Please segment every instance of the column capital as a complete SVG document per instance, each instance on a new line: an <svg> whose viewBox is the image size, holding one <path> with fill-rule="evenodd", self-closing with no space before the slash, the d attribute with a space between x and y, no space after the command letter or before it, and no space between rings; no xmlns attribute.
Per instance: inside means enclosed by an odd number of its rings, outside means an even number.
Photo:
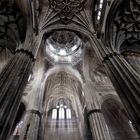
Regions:
<svg viewBox="0 0 140 140"><path fill-rule="evenodd" d="M27 55L27 56L31 56L29 57L33 60L31 61L35 61L35 58L33 53L29 50L21 48L22 49L17 49L15 53L23 53Z"/></svg>
<svg viewBox="0 0 140 140"><path fill-rule="evenodd" d="M110 60L108 59L111 58L115 56L119 56L121 55L116 52L110 50L110 52L106 54L107 55L103 57L102 63L106 63L106 60Z"/></svg>
<svg viewBox="0 0 140 140"><path fill-rule="evenodd" d="M89 111L88 111L87 115L88 117L93 114L96 113L102 113L101 110L102 109L93 109Z"/></svg>

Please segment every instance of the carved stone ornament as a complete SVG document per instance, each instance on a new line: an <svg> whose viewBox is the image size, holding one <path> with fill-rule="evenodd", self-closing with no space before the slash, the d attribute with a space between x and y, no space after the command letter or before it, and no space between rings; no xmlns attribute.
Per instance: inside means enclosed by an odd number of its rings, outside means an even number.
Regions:
<svg viewBox="0 0 140 140"><path fill-rule="evenodd" d="M127 5L124 9L123 13L119 13L117 17L116 17L114 21L116 28L116 37L115 42L116 40L115 44L117 43L118 45L118 41L121 37L122 41L121 42L122 44L125 40L126 41L130 44L138 43L140 40L140 0L131 0L127 1L128 4Z"/></svg>
<svg viewBox="0 0 140 140"><path fill-rule="evenodd" d="M74 16L74 14L78 13L83 10L85 2L87 1L85 0L49 0L50 8L54 10L54 11L59 13L59 17L61 21L65 24L68 24Z"/></svg>
<svg viewBox="0 0 140 140"><path fill-rule="evenodd" d="M137 3L140 4L140 0L136 0Z"/></svg>
<svg viewBox="0 0 140 140"><path fill-rule="evenodd" d="M25 25L25 21L21 12L18 8L19 7L16 7L15 3L9 3L6 1L0 1L0 47L6 48L4 47L7 47L12 53L16 49L16 45L20 42L23 42L25 37L25 29L26 29Z"/></svg>

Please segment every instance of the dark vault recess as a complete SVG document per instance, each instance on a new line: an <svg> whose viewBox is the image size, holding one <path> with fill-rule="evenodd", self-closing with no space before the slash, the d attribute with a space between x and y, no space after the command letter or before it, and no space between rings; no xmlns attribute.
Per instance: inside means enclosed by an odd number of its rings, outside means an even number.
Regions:
<svg viewBox="0 0 140 140"><path fill-rule="evenodd" d="M140 47L138 47L140 43L140 5L139 1L135 0L131 0L127 1L120 0L119 2L117 1L115 1L108 15L107 21L106 24L106 40L108 40L110 45L116 48L114 49L121 53L122 53L130 51L133 52L140 52ZM113 10L114 8L114 12Z"/></svg>
<svg viewBox="0 0 140 140"><path fill-rule="evenodd" d="M18 45L24 41L26 33L26 21L21 12L18 8L14 2L9 2L9 3L5 1L0 1L0 47L3 48L7 48L13 53Z"/></svg>

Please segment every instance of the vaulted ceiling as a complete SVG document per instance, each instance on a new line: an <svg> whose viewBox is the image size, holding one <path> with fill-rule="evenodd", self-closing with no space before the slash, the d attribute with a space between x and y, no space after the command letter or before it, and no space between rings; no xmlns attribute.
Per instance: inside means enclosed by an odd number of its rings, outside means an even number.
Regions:
<svg viewBox="0 0 140 140"><path fill-rule="evenodd" d="M131 51L134 52L140 52L140 13L140 4L139 0L130 0L126 1L124 0L120 0L118 1L114 1L114 3L113 3L109 13L108 15L106 27L106 40L108 40L109 44L119 52L122 53Z"/></svg>
<svg viewBox="0 0 140 140"><path fill-rule="evenodd" d="M23 42L26 34L26 21L21 12L15 3L11 1L11 2L8 3L7 1L1 1L0 4L0 46L1 48L5 48L5 47L9 49L13 54L14 52L19 45L20 44Z"/></svg>
<svg viewBox="0 0 140 140"><path fill-rule="evenodd" d="M11 52L15 52L16 47L24 41L26 35L27 19L31 19L33 29L37 34L40 29L50 25L50 17L53 22L59 24L55 21L60 20L64 25L71 24L71 19L74 22L78 22L74 19L78 18L77 19L82 22L80 24L87 28L88 25L91 32L95 32L99 38L105 39L105 41L109 47L115 48L119 52L123 52L127 51L140 52L140 46L139 48L140 40L140 4L138 0L128 0L127 2L124 0L117 1L119 0L93 0L95 1L87 0L37 0L26 2L23 0L17 0L7 1L1 0L0 5L0 47L2 48L7 47ZM82 16L78 13L82 11L86 13L90 21L90 23L82 21ZM44 27L41 27L42 23L41 23L44 15L46 17L43 18L49 18L44 22L46 22ZM47 16L43 14L48 10ZM53 12L53 17L50 16ZM84 18L87 19L86 15Z"/></svg>

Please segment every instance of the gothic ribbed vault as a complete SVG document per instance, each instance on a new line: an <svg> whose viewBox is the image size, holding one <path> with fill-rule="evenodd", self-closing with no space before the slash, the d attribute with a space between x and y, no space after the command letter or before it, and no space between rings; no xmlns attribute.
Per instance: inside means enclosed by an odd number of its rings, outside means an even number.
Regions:
<svg viewBox="0 0 140 140"><path fill-rule="evenodd" d="M117 140L140 139L140 75L140 19L140 0L0 0L0 140L55 140L82 140L86 139L89 140L93 139L98 140Z"/></svg>

